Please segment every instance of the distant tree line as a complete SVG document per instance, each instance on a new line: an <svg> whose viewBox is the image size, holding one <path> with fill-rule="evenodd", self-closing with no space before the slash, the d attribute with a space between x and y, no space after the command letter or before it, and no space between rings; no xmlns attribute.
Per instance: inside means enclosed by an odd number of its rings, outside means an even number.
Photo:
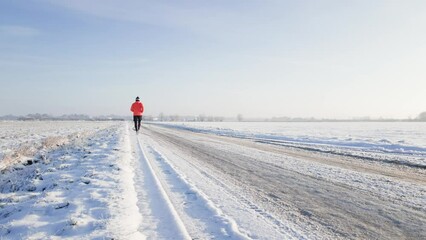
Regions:
<svg viewBox="0 0 426 240"><path fill-rule="evenodd" d="M233 118L226 118L219 116L213 116L202 114L195 116L167 115L161 113L157 116L143 115L143 121L153 121L176 122L212 122L235 121L243 122L244 121L248 122L252 121L267 122L361 122L393 122L397 121L404 122L426 122L426 111L419 114L416 118L404 119L389 119L383 118L373 119L368 117L348 119L344 120L338 119L329 119L303 118L282 117L262 118L244 118L242 114L238 114ZM0 116L0 120L14 120L29 121L34 120L43 121L70 121L74 120L95 121L110 121L117 120L115 121L129 120L132 118L128 116L108 115L97 116L93 117L85 114L70 114L59 116L54 116L47 114L34 113L36 114L30 114L23 116L8 115Z"/></svg>
<svg viewBox="0 0 426 240"><path fill-rule="evenodd" d="M181 116L176 114L174 115L166 115L163 113L161 113L157 116L144 115L143 118L144 121L151 121L172 122L222 122L226 119L224 117L216 116L209 116L202 114L201 114L197 116Z"/></svg>
<svg viewBox="0 0 426 240"><path fill-rule="evenodd" d="M396 121L405 122L422 122L426 121L426 112L421 112L416 118L412 119L412 118L406 119L402 119L380 118L376 118L364 117L348 119L344 120L338 119L319 119L311 117L312 118L303 118L281 117L274 117L269 119L265 119L264 121L277 122L398 122Z"/></svg>
<svg viewBox="0 0 426 240"><path fill-rule="evenodd" d="M97 116L93 117L83 114L70 114L58 116L48 115L50 114L44 114L37 113L33 114L30 114L23 116L8 115L4 116L0 116L0 120L8 120L29 121L71 121L75 120L90 121L104 121L121 120L125 120L125 118L120 116L113 115Z"/></svg>

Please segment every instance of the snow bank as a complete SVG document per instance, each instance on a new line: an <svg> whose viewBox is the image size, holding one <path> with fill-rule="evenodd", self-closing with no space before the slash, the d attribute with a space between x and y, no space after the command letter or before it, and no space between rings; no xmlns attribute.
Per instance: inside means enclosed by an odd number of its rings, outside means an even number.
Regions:
<svg viewBox="0 0 426 240"><path fill-rule="evenodd" d="M123 124L111 123L99 123L97 131L82 137L78 134L67 142L50 151L41 150L43 154L37 153L30 165L15 164L5 170L0 179L0 238L5 239L98 239L113 238L140 239L144 238L137 231L140 218L136 204L136 198L133 186L132 171L128 166L129 162L133 161L126 141L128 137L126 128ZM90 129L85 123L75 123L75 133L81 133L81 129ZM65 131L59 130L55 133L59 136L63 135ZM44 137L35 137L35 141L40 139ZM55 136L53 129L50 136Z"/></svg>

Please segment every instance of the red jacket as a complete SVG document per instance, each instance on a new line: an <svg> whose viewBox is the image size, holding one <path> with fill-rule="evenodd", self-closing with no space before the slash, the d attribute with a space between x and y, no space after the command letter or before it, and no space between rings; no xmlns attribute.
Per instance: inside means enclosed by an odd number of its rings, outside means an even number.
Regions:
<svg viewBox="0 0 426 240"><path fill-rule="evenodd" d="M130 111L132 111L134 116L142 116L143 110L144 112L144 107L142 103L139 101L137 101L133 103L130 109Z"/></svg>

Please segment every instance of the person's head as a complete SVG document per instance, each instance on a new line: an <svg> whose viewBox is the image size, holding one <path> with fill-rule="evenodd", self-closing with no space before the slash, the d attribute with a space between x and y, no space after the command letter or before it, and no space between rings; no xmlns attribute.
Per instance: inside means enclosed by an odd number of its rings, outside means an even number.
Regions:
<svg viewBox="0 0 426 240"><path fill-rule="evenodd" d="M136 101L140 101L140 99L138 95L136 98Z"/></svg>

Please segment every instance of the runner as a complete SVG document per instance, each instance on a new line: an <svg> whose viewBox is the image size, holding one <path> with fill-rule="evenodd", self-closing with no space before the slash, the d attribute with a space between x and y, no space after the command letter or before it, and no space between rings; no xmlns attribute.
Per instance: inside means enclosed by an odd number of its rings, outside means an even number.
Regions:
<svg viewBox="0 0 426 240"><path fill-rule="evenodd" d="M139 96L137 96L135 101L131 106L130 110L133 112L133 119L135 127L134 129L137 133L139 131L141 124L142 116L143 110L144 112L144 107L142 103L140 100Z"/></svg>

